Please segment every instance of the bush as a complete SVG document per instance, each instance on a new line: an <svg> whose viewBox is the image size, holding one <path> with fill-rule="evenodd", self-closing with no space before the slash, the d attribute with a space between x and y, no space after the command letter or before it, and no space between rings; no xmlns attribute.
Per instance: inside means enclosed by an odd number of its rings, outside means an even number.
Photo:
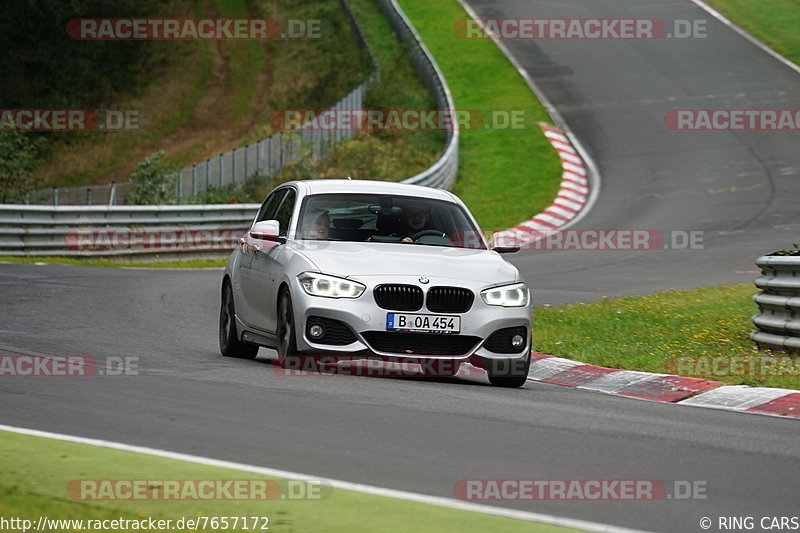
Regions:
<svg viewBox="0 0 800 533"><path fill-rule="evenodd" d="M262 190L271 190L275 185L270 177L254 174L243 183L233 183L218 187L211 187L199 192L186 200L192 204L213 204L263 202L264 196Z"/></svg>
<svg viewBox="0 0 800 533"><path fill-rule="evenodd" d="M162 150L152 154L143 161L138 164L137 168L131 175L130 179L133 185L132 189L128 196L128 204L146 205L171 204L175 203L177 178L176 167L166 164L162 159L166 152Z"/></svg>
<svg viewBox="0 0 800 533"><path fill-rule="evenodd" d="M43 139L32 134L14 131L0 132L0 203L23 203L26 196L40 185L41 179L32 177L31 172L35 167L41 154Z"/></svg>

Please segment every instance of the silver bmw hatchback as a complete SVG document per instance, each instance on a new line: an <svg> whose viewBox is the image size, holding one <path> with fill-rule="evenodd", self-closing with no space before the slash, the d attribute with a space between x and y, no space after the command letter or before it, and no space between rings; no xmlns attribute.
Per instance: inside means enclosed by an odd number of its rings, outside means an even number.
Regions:
<svg viewBox="0 0 800 533"><path fill-rule="evenodd" d="M349 359L363 357L391 361L434 362L437 375L454 375L464 361L485 370L492 385L517 388L525 384L530 363L531 321L531 293L517 270L499 254L519 250L515 244L491 248L467 207L454 195L443 190L398 183L361 180L309 180L284 183L271 192L262 205L248 231L239 241L226 266L221 286L220 349L223 356L254 358L260 346L276 349L278 364L320 356Z"/></svg>

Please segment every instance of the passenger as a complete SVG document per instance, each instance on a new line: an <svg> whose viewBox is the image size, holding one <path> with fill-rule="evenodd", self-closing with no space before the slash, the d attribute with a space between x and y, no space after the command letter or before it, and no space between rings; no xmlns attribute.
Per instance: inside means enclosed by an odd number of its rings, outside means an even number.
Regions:
<svg viewBox="0 0 800 533"><path fill-rule="evenodd" d="M304 217L303 230L303 239L323 240L327 240L328 238L330 226L330 217L328 211L315 209L308 212Z"/></svg>

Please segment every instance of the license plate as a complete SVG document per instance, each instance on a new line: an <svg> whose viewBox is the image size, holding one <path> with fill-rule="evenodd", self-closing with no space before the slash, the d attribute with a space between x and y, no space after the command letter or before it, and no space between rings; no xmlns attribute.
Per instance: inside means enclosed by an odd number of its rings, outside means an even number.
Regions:
<svg viewBox="0 0 800 533"><path fill-rule="evenodd" d="M460 330L460 316L454 316L415 314L393 313L387 313L386 330L399 331L443 333L458 333Z"/></svg>

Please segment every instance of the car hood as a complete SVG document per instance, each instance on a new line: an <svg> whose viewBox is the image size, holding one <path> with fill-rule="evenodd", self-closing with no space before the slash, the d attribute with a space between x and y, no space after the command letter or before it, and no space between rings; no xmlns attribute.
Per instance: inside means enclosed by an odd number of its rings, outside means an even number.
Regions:
<svg viewBox="0 0 800 533"><path fill-rule="evenodd" d="M331 241L316 242L312 241L297 241L296 251L302 254L318 268L320 272L345 277L392 276L405 276L409 275L446 278L475 281L489 284L513 282L519 279L517 268L507 262L496 252L489 250L480 250L409 244L341 242Z"/></svg>

